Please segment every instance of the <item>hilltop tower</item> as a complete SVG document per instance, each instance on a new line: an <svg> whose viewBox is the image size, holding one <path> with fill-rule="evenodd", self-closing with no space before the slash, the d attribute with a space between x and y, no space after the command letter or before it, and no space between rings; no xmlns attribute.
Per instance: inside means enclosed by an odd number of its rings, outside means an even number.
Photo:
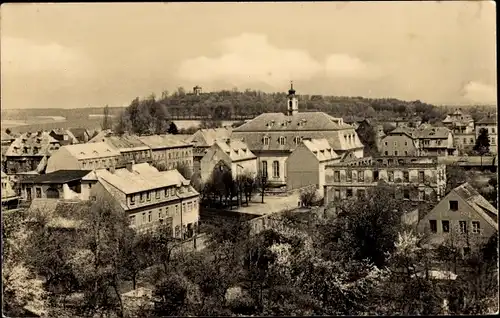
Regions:
<svg viewBox="0 0 500 318"><path fill-rule="evenodd" d="M288 90L287 107L287 115L290 116L296 115L298 112L298 100L295 94L296 91L294 90L293 85L293 81L291 81L291 87L289 91Z"/></svg>

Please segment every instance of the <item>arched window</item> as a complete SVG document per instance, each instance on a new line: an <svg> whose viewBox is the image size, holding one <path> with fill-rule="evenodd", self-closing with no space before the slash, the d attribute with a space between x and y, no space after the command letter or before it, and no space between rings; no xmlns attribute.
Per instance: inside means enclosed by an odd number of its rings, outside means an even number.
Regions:
<svg viewBox="0 0 500 318"><path fill-rule="evenodd" d="M269 145L269 140L271 139L267 136L263 137L263 144L265 145Z"/></svg>
<svg viewBox="0 0 500 318"><path fill-rule="evenodd" d="M280 170L279 161L273 161L273 178L279 178L280 176Z"/></svg>
<svg viewBox="0 0 500 318"><path fill-rule="evenodd" d="M286 137L281 136L280 138L279 136L279 144L281 145L285 145L286 141Z"/></svg>

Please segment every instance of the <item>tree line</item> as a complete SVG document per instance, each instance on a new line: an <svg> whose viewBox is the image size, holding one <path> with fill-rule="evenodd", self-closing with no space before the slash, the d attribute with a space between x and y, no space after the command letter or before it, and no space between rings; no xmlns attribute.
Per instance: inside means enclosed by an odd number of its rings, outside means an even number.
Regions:
<svg viewBox="0 0 500 318"><path fill-rule="evenodd" d="M483 314L498 311L496 234L489 241L480 241L454 232L436 249L428 248L428 236L417 234L401 222L401 202L390 195L391 189L382 184L368 192L366 197L338 203L324 214L306 213L287 213L274 217L273 226L255 234L247 222L221 223L208 227L209 239L205 250L198 252L184 252L174 249L179 242L171 238L171 229L161 226L153 233L138 234L128 227L127 219L106 202L89 203L80 215L83 230L76 235L67 232L50 230L42 215L31 216L30 221L19 214L11 215L2 223L4 239L4 310L13 316L27 303L45 305L48 316L81 317L108 315L123 317L147 316L314 315L404 315ZM153 289L152 300L133 310L125 308L120 290L126 281L134 287L147 283ZM431 269L438 265L459 275L455 280L433 280ZM75 293L80 295L79 301L69 301Z"/></svg>

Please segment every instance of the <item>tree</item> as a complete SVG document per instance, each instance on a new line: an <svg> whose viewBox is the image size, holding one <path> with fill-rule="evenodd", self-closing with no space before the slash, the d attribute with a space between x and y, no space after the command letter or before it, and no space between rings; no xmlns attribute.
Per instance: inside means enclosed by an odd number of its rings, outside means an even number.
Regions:
<svg viewBox="0 0 500 318"><path fill-rule="evenodd" d="M111 129L112 125L109 115L109 107L107 104L104 108L104 116L102 126L102 130L106 130Z"/></svg>
<svg viewBox="0 0 500 318"><path fill-rule="evenodd" d="M489 151L490 143L487 129L483 128L481 128L479 134L479 135L476 140L476 143L472 150L476 151L480 156L486 155L485 154L489 153Z"/></svg>
<svg viewBox="0 0 500 318"><path fill-rule="evenodd" d="M9 135L10 135L12 131L8 128L4 131Z"/></svg>
<svg viewBox="0 0 500 318"><path fill-rule="evenodd" d="M170 124L170 126L168 130L168 133L171 134L178 134L178 130L176 124L172 121Z"/></svg>
<svg viewBox="0 0 500 318"><path fill-rule="evenodd" d="M200 129L204 129L217 128L222 127L222 122L219 120L215 120L203 119L200 123L199 127Z"/></svg>
<svg viewBox="0 0 500 318"><path fill-rule="evenodd" d="M445 195L449 193L450 191L464 183L467 182L467 177L465 169L461 167L456 164L452 165L447 165L446 168L446 186Z"/></svg>
<svg viewBox="0 0 500 318"><path fill-rule="evenodd" d="M183 286L181 278L177 275L169 275L162 279L155 287L154 296L157 299L154 303L154 311L155 316L163 317L164 316L183 316L184 307L187 301L187 290L185 286Z"/></svg>
<svg viewBox="0 0 500 318"><path fill-rule="evenodd" d="M311 207L315 202L316 204L317 195L316 190L312 188L311 188L301 191L300 196L300 200L302 205L306 207Z"/></svg>

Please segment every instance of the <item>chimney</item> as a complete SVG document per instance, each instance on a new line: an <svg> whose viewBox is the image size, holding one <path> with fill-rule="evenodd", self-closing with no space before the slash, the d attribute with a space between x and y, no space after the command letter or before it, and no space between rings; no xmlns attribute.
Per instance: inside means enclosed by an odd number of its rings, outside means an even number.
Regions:
<svg viewBox="0 0 500 318"><path fill-rule="evenodd" d="M113 166L109 168L109 172L113 174L115 173L115 167Z"/></svg>
<svg viewBox="0 0 500 318"><path fill-rule="evenodd" d="M226 138L226 144L229 145L230 145L230 138Z"/></svg>
<svg viewBox="0 0 500 318"><path fill-rule="evenodd" d="M129 172L133 172L132 167L134 163L133 159L132 161L131 161L127 163L126 164L126 168Z"/></svg>

